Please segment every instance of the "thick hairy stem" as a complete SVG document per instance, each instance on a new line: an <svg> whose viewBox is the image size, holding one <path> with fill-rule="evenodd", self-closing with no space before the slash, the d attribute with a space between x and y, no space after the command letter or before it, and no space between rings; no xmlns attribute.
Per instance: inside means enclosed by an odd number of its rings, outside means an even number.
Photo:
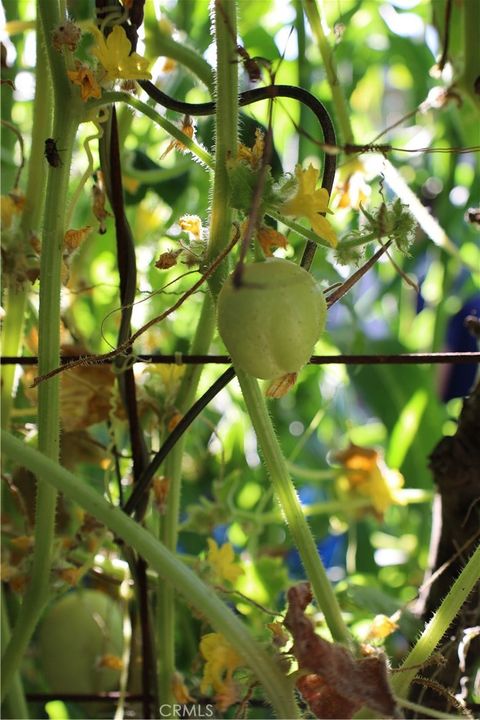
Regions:
<svg viewBox="0 0 480 720"><path fill-rule="evenodd" d="M175 588L211 625L218 632L222 634L244 659L262 686L278 718L297 718L298 714L292 684L279 667L277 663L251 635L233 611L221 600L213 589L202 582L195 573L183 564L178 557L120 509L113 506L83 480L77 479L74 475L31 447L27 446L9 433L2 431L1 437L4 451L9 458L34 472L88 512L113 532L129 546L136 550L161 577Z"/></svg>
<svg viewBox="0 0 480 720"><path fill-rule="evenodd" d="M339 606L313 539L287 468L286 462L276 436L257 380L237 368L237 375L245 402L257 436L258 443L271 479L275 494L289 527L292 536L300 555L319 607L324 614L326 622L334 640L349 645L353 643L350 634L343 620Z"/></svg>
<svg viewBox="0 0 480 720"><path fill-rule="evenodd" d="M167 702L172 698L172 676L175 670L175 588L170 584L162 580L158 587L157 636L158 645L162 648L159 672L159 688L162 702ZM185 435L168 455L163 471L169 482L169 492L166 512L161 525L160 538L165 547L175 553L177 545L182 481L182 460L185 444ZM214 332L215 320L213 302L210 296L206 295L204 299L199 320L192 345L192 351L208 351ZM183 415L190 407L194 400L202 370L201 366L191 367L186 369L176 400L176 407ZM147 474L147 484L149 479Z"/></svg>
<svg viewBox="0 0 480 720"><path fill-rule="evenodd" d="M320 51L331 92L343 145L355 142L350 121L350 116L347 102L337 74L335 58L333 51L327 37L325 14L322 0L319 0L320 10L315 0L304 0L305 10L307 16Z"/></svg>
<svg viewBox="0 0 480 720"><path fill-rule="evenodd" d="M61 165L48 167L46 198L44 215L40 275L39 332L39 373L43 374L58 366L60 349L60 299L64 217L72 152L81 110L71 94L65 71L64 59L47 42L47 48L54 89L54 116L53 133L62 151ZM37 485L34 549L29 584L11 638L4 654L2 699L9 687L13 677L19 666L42 611L50 595L50 572L53 550L56 502L56 490L39 478ZM50 382L44 383L38 393L38 446L40 451L53 460L57 460L59 455L59 379L55 378ZM50 38L52 30L62 19L55 3L40 3L37 8L45 38Z"/></svg>
<svg viewBox="0 0 480 720"><path fill-rule="evenodd" d="M431 656L448 629L457 616L468 597L480 579L480 546L478 546L454 583L446 596L425 628L419 639L404 661L398 673L393 677L392 684L396 694L400 697L406 697L411 683L421 667Z"/></svg>

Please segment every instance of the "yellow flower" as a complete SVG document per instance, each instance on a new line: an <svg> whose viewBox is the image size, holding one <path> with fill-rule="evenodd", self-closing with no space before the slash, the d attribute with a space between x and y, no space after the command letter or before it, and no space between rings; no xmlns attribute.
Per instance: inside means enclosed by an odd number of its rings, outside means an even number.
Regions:
<svg viewBox="0 0 480 720"><path fill-rule="evenodd" d="M232 547L230 543L226 543L219 548L215 540L207 538L209 549L207 556L207 561L214 571L220 580L224 579L233 583L243 573L243 569L234 563L235 555Z"/></svg>
<svg viewBox="0 0 480 720"><path fill-rule="evenodd" d="M376 515L381 518L391 504L403 504L404 501L398 491L403 487L404 479L400 472L387 467L383 459L376 450L369 448L364 448L351 444L346 450L335 454L333 458L342 465L343 470L337 479L337 488L340 494L352 497L366 497L370 499Z"/></svg>
<svg viewBox="0 0 480 720"><path fill-rule="evenodd" d="M383 640L398 629L398 624L391 618L381 614L375 616L371 624L368 637L372 639Z"/></svg>
<svg viewBox="0 0 480 720"><path fill-rule="evenodd" d="M201 239L202 233L202 222L200 217L196 215L183 215L179 220L178 224L182 230L192 234L196 240Z"/></svg>
<svg viewBox="0 0 480 720"><path fill-rule="evenodd" d="M120 26L116 25L106 39L103 35L95 26L91 26L90 30L95 37L96 41L96 45L91 52L99 61L106 72L105 81L113 81L119 79L131 79L135 80L146 79L151 79L151 75L147 70L149 63L148 59L143 58L135 52L131 53L131 44L127 37L124 29Z"/></svg>
<svg viewBox="0 0 480 720"><path fill-rule="evenodd" d="M185 373L185 365L173 363L169 364L160 364L153 372L160 377L166 389L175 393L179 384Z"/></svg>
<svg viewBox="0 0 480 720"><path fill-rule="evenodd" d="M202 637L200 643L200 651L206 661L200 687L201 693L207 693L211 686L215 692L217 704L221 710L225 710L237 700L237 692L232 673L243 664L242 658L227 642L221 634L211 633Z"/></svg>
<svg viewBox="0 0 480 720"><path fill-rule="evenodd" d="M365 180L365 170L362 160L357 160L353 165L349 164L343 169L346 171L343 175L345 179L341 179L337 184L338 193L334 200L336 208L351 208L357 210L368 201L372 190ZM339 174L342 175L342 170Z"/></svg>
<svg viewBox="0 0 480 720"><path fill-rule="evenodd" d="M333 248L337 245L336 233L328 221L319 213L326 213L328 209L329 195L327 190L323 188L316 189L320 171L311 164L305 171L299 164L295 169L295 173L298 183L296 194L281 206L280 210L283 214L298 217L304 217L308 219L314 232L323 239L327 240Z"/></svg>
<svg viewBox="0 0 480 720"><path fill-rule="evenodd" d="M69 80L80 87L82 101L86 101L90 98L95 98L97 99L101 97L101 89L97 82L91 69L86 65L76 60L76 70L67 72Z"/></svg>

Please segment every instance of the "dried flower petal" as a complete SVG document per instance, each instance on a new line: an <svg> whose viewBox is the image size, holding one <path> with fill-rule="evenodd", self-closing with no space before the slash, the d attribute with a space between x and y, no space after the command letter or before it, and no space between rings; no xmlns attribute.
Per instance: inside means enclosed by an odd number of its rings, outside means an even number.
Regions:
<svg viewBox="0 0 480 720"><path fill-rule="evenodd" d="M76 61L76 70L67 72L70 81L80 87L81 97L84 102L91 98L97 99L101 97L101 89L95 78L94 74L90 67L83 63Z"/></svg>

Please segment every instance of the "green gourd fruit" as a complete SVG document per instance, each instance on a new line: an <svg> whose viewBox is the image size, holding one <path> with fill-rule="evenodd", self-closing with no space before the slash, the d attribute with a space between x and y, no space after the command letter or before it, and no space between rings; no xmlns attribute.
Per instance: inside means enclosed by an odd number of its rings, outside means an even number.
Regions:
<svg viewBox="0 0 480 720"><path fill-rule="evenodd" d="M101 666L101 658L108 655L121 657L123 642L123 620L120 606L109 596L99 591L87 589L69 592L54 603L47 611L40 625L37 637L37 646L39 666L52 692L71 693L94 693L113 690L118 687L120 671Z"/></svg>
<svg viewBox="0 0 480 720"><path fill-rule="evenodd" d="M218 326L221 337L235 365L256 378L272 380L289 373L297 373L311 357L315 344L326 325L327 305L323 293L310 273L291 261L277 258L270 258L262 262L245 264L240 287L234 287L233 274L227 279L218 297Z"/></svg>

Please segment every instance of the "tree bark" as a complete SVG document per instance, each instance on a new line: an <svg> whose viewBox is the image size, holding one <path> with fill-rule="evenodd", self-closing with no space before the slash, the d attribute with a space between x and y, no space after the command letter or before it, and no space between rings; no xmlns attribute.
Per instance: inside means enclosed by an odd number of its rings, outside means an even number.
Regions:
<svg viewBox="0 0 480 720"><path fill-rule="evenodd" d="M476 545L480 536L480 382L469 398L465 399L455 435L442 438L430 455L429 464L437 490L433 508L433 523L430 550L429 572L424 584L425 589L420 598L418 610L423 620L427 623L445 596ZM477 586L452 625L446 631L439 650L445 659L445 664L434 664L420 671L412 688L411 699L428 707L447 712L455 711L447 695L422 682L421 677L439 684L467 703L470 710L476 718L479 708L468 703L474 681L475 661L480 655L480 639L477 635L469 645L464 643L467 629L480 626L480 587Z"/></svg>

